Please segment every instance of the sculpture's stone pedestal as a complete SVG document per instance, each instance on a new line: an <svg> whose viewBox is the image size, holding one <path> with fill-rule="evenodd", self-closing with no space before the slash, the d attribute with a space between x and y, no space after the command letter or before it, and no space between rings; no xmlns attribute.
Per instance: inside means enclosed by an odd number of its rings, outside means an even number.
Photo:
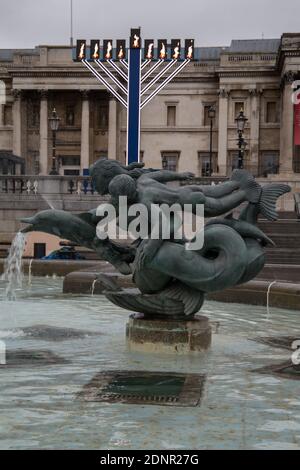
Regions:
<svg viewBox="0 0 300 470"><path fill-rule="evenodd" d="M203 352L210 348L212 333L208 318L201 316L197 316L191 320L184 321L173 319L158 319L146 317L142 314L132 314L127 324L126 333L128 348L132 351L151 353L186 354Z"/></svg>

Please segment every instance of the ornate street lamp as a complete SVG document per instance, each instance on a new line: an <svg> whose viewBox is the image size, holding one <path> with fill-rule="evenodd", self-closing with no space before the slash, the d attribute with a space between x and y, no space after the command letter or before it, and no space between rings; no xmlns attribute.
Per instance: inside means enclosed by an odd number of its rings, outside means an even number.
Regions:
<svg viewBox="0 0 300 470"><path fill-rule="evenodd" d="M209 164L209 176L212 176L213 171L212 162L212 153L213 135L213 124L216 114L216 110L214 106L211 106L208 111L208 116L210 120L210 145Z"/></svg>
<svg viewBox="0 0 300 470"><path fill-rule="evenodd" d="M58 117L55 107L52 112L52 114L49 120L50 127L52 131L53 144L52 151L52 168L50 174L51 175L58 175L56 160L56 132L58 131L59 125L61 119Z"/></svg>
<svg viewBox="0 0 300 470"><path fill-rule="evenodd" d="M247 144L243 137L243 135L246 123L249 120L245 117L244 112L242 108L239 114L236 118L235 120L237 125L238 139L239 156L238 157L238 167L239 169L243 169L244 165L244 155L245 149Z"/></svg>
<svg viewBox="0 0 300 470"><path fill-rule="evenodd" d="M247 145L247 143L243 138L241 144L241 149L243 153L245 152Z"/></svg>

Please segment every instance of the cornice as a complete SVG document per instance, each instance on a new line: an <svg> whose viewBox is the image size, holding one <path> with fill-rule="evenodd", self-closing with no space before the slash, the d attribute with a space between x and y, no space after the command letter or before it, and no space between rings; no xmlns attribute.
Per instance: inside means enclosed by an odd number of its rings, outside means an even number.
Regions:
<svg viewBox="0 0 300 470"><path fill-rule="evenodd" d="M278 54L278 58L277 62L276 67L281 70L282 68L285 57L300 57L300 48L296 49L292 48L288 49L289 48L285 49L284 47L280 47Z"/></svg>

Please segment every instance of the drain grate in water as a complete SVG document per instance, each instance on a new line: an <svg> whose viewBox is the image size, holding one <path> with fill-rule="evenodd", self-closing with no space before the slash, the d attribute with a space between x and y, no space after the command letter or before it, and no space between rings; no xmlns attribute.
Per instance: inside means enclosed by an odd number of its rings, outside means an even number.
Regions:
<svg viewBox="0 0 300 470"><path fill-rule="evenodd" d="M170 373L139 371L105 371L97 374L83 389L78 395L79 399L84 401L135 404L173 406L183 406L192 407L200 404L205 382L205 375Z"/></svg>
<svg viewBox="0 0 300 470"><path fill-rule="evenodd" d="M288 379L295 380L300 380L300 365L295 365L290 361L279 364L267 366L259 369L252 370L252 372L263 374L272 375Z"/></svg>
<svg viewBox="0 0 300 470"><path fill-rule="evenodd" d="M289 350L291 350L294 342L299 340L300 338L300 334L297 338L294 336L281 336L275 337L277 336L265 337L258 337L251 340L253 340L260 343L265 344L272 347L281 348Z"/></svg>

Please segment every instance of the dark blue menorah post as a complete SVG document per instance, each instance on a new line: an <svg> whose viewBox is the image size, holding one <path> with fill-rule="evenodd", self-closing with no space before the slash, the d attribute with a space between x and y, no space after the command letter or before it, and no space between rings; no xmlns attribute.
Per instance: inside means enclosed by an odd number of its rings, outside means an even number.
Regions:
<svg viewBox="0 0 300 470"><path fill-rule="evenodd" d="M128 89L128 100L127 123L127 158L128 164L135 162L139 162L140 158L140 134L141 112L140 106L141 94L141 51L140 47L131 47L129 52Z"/></svg>

